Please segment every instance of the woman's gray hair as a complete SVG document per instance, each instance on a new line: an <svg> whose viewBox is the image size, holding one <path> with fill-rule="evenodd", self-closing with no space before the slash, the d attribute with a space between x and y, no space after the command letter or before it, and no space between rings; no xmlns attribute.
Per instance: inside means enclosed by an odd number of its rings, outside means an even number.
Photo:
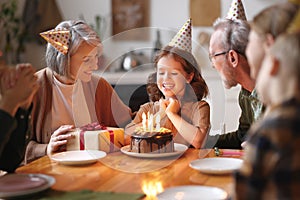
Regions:
<svg viewBox="0 0 300 200"><path fill-rule="evenodd" d="M69 43L69 48L68 53L64 55L55 48L49 43L47 45L45 58L47 66L48 67L58 74L70 78L70 58L77 50L83 41L89 44L99 48L100 52L102 49L101 40L97 34L88 24L83 21L79 20L75 21L71 20L69 21L64 21L57 25L56 28L64 28L70 31L70 35L71 35Z"/></svg>
<svg viewBox="0 0 300 200"><path fill-rule="evenodd" d="M223 47L227 50L234 50L240 54L244 55L245 57L245 52L247 45L248 41L248 37L250 30L250 26L246 21L240 20L234 20L218 18L214 23L213 26L214 30L221 30L223 31L223 35L221 39L222 41Z"/></svg>

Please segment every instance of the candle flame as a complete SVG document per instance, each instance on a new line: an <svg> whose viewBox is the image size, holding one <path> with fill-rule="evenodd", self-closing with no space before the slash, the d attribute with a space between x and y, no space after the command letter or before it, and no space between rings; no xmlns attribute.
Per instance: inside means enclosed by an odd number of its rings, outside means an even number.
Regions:
<svg viewBox="0 0 300 200"><path fill-rule="evenodd" d="M156 195L160 193L164 190L161 182L157 181L152 181L146 182L147 181L143 182L142 187L143 192L146 194L147 198L147 199L151 199L152 200L157 199L156 196Z"/></svg>

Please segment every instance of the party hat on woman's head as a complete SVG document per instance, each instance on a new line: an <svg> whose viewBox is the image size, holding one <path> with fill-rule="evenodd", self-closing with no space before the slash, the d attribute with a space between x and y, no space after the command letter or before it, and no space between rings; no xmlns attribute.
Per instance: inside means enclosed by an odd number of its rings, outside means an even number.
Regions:
<svg viewBox="0 0 300 200"><path fill-rule="evenodd" d="M288 33L294 33L300 31L300 9L298 9L298 11L296 15L289 26L287 30Z"/></svg>
<svg viewBox="0 0 300 200"><path fill-rule="evenodd" d="M64 28L56 28L58 29L53 29L39 34L49 43L60 52L65 55L66 54L67 54L69 47L70 31Z"/></svg>
<svg viewBox="0 0 300 200"><path fill-rule="evenodd" d="M238 20L236 19L247 21L243 4L241 0L232 0L231 6L228 13L226 18L232 20Z"/></svg>
<svg viewBox="0 0 300 200"><path fill-rule="evenodd" d="M299 5L300 5L300 0L289 0L289 2Z"/></svg>
<svg viewBox="0 0 300 200"><path fill-rule="evenodd" d="M187 21L180 30L171 41L168 45L171 46L179 48L188 52L190 52L192 51L191 38L191 19L188 19Z"/></svg>

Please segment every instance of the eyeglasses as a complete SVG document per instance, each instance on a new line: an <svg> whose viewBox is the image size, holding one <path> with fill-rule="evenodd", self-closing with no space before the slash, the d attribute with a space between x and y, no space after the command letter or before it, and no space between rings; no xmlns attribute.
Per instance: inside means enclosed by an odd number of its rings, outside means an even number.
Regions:
<svg viewBox="0 0 300 200"><path fill-rule="evenodd" d="M213 58L218 56L227 54L229 51L222 51L224 52L217 53L213 55L209 55L209 58L212 63L212 60Z"/></svg>

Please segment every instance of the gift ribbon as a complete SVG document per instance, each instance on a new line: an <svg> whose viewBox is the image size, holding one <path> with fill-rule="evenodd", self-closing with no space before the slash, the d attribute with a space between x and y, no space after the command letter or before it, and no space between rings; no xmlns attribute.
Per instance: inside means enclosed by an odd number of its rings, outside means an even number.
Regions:
<svg viewBox="0 0 300 200"><path fill-rule="evenodd" d="M109 132L110 136L110 152L113 152L114 150L114 134L113 130L109 130L107 127L103 126L102 125L103 130L107 130Z"/></svg>
<svg viewBox="0 0 300 200"><path fill-rule="evenodd" d="M81 127L79 128L81 129L80 134L80 150L84 150L85 149L84 140L84 133L87 131L104 130L107 130L109 132L110 140L110 152L113 152L114 148L114 134L113 130L109 130L106 126L101 125L95 122L95 123L88 124Z"/></svg>

